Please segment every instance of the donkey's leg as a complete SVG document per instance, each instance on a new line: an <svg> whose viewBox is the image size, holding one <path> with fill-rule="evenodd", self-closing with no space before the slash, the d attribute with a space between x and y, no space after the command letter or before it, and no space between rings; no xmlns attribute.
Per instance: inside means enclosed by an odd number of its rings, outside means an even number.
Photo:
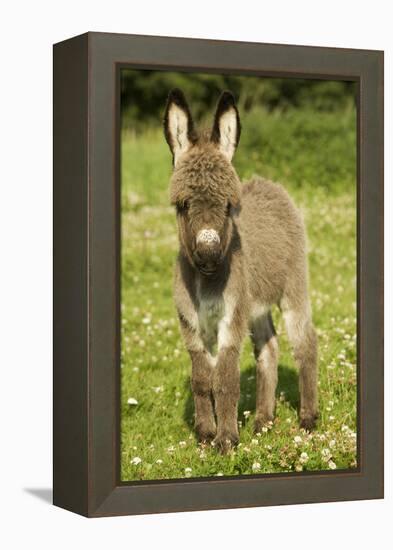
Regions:
<svg viewBox="0 0 393 550"><path fill-rule="evenodd" d="M195 409L195 427L199 441L204 442L212 441L216 434L216 427L212 397L212 379L213 369L211 361L210 354L204 350L202 351L195 351L189 350L190 355L192 362L192 372L191 383L193 392Z"/></svg>
<svg viewBox="0 0 393 550"><path fill-rule="evenodd" d="M238 402L240 394L239 348L232 346L224 347L220 348L216 366L213 373L213 392L217 422L217 434L214 443L220 452L225 453L230 450L232 446L237 444L239 440L238 425L237 421L238 413Z"/></svg>
<svg viewBox="0 0 393 550"><path fill-rule="evenodd" d="M199 441L210 441L216 436L216 426L212 396L212 379L213 367L211 355L206 349L200 336L198 330L187 321L184 316L179 315L180 325L182 334L192 362L191 386L193 393L195 409L195 427Z"/></svg>
<svg viewBox="0 0 393 550"><path fill-rule="evenodd" d="M284 299L282 303L282 308L289 340L293 348L295 359L299 367L300 412L300 423L301 427L309 430L315 427L316 422L318 415L318 397L317 386L318 380L317 357L317 338L315 330L312 323L310 306L308 300L305 300L301 303L294 303Z"/></svg>
<svg viewBox="0 0 393 550"><path fill-rule="evenodd" d="M217 423L217 435L214 441L218 449L223 453L229 451L232 446L237 444L239 440L238 421L238 403L240 395L240 374L239 363L241 347L248 328L246 315L240 298L237 303L229 299L226 303L226 312L218 327L218 351L217 362L213 374L213 393Z"/></svg>
<svg viewBox="0 0 393 550"><path fill-rule="evenodd" d="M256 359L256 415L254 429L258 433L267 422L273 420L275 408L275 395L278 378L278 343L270 311L254 321L251 326L251 336L254 346L254 351Z"/></svg>

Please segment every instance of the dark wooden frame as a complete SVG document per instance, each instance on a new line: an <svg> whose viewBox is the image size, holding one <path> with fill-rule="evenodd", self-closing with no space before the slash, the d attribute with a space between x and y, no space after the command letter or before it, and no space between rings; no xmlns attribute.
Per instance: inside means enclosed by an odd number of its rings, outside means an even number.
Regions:
<svg viewBox="0 0 393 550"><path fill-rule="evenodd" d="M373 51L94 33L88 33L54 45L54 481L54 504L89 517L117 515L377 498L383 498L383 52ZM324 472L122 483L119 477L119 283L119 76L121 67L150 68L291 77L353 80L358 82L358 385L359 467L355 470Z"/></svg>

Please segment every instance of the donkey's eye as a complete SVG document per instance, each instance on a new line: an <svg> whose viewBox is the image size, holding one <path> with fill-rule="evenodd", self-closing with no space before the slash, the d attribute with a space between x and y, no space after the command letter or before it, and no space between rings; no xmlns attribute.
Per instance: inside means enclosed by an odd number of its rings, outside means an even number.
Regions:
<svg viewBox="0 0 393 550"><path fill-rule="evenodd" d="M182 213L187 212L187 211L189 208L189 202L187 201L183 201L185 202L179 203L176 206L176 210L177 208L178 213Z"/></svg>

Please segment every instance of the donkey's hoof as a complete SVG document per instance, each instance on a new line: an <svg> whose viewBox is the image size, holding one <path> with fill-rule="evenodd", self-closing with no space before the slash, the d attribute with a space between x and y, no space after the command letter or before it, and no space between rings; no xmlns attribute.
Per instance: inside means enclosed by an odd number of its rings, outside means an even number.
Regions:
<svg viewBox="0 0 393 550"><path fill-rule="evenodd" d="M201 443L209 443L215 438L216 434L216 428L214 424L204 424L202 423L195 426L198 441Z"/></svg>
<svg viewBox="0 0 393 550"><path fill-rule="evenodd" d="M318 417L318 414L314 414L312 415L308 415L300 418L300 426L301 428L307 430L305 431L310 431L314 429L316 426L317 421Z"/></svg>
<svg viewBox="0 0 393 550"><path fill-rule="evenodd" d="M222 454L226 454L231 451L231 449L239 443L239 437L238 433L225 432L225 433L218 435L211 444Z"/></svg>

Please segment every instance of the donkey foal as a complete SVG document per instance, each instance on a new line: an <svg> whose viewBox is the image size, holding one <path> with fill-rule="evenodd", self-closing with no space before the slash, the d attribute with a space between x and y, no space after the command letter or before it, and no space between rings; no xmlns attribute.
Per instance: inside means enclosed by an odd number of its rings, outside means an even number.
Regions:
<svg viewBox="0 0 393 550"><path fill-rule="evenodd" d="M274 417L278 359L278 344L270 310L275 303L280 307L299 368L300 404L300 425L306 429L314 428L318 412L317 391L317 342L309 304L305 232L301 217L287 193L281 186L257 177L242 185L231 163L240 135L240 122L233 95L224 91L219 100L211 132L197 133L187 104L182 91L175 89L169 94L164 121L165 136L172 153L174 167L170 188L171 203L176 206L180 248L175 271L174 296L183 337L192 361L192 387L195 405L195 426L200 441L211 441L222 452L227 452L239 439L237 418L240 389L239 357L244 336L251 333L257 365L256 432Z"/></svg>

